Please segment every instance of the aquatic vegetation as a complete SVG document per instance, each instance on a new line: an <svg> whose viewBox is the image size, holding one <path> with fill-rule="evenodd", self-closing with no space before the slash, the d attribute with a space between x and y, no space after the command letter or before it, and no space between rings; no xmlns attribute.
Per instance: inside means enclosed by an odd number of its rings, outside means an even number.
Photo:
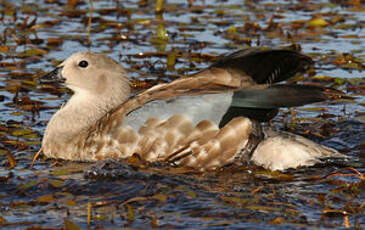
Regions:
<svg viewBox="0 0 365 230"><path fill-rule="evenodd" d="M83 228L139 227L143 226L172 228L249 227L317 227L328 228L339 227L364 228L365 191L364 186L364 96L365 90L364 67L365 47L363 31L364 7L361 1L212 1L154 1L150 0L132 1L82 1L76 0L6 1L0 2L0 198L0 225L1 229L28 228L78 229ZM245 166L200 174L187 169L147 163L135 156L122 163L110 161L93 164L41 159L30 169L33 154L37 152L47 122L53 113L69 97L67 89L36 85L36 79L74 52L88 49L106 54L123 63L132 76L132 87L136 91L195 72L215 61L218 55L246 46L267 46L300 49L316 61L315 70L290 80L330 87L344 91L349 97L329 103L321 103L293 109L283 109L271 123L276 128L301 134L317 142L333 147L352 157L350 162L330 162L326 165L283 172L270 172L257 167Z"/></svg>

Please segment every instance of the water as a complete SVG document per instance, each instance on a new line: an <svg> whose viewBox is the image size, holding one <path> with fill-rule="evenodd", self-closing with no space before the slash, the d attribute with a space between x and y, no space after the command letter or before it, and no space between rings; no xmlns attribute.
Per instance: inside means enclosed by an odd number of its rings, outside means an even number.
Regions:
<svg viewBox="0 0 365 230"><path fill-rule="evenodd" d="M88 40L87 23L90 12L89 4L81 4L75 7L65 5L67 1L2 1L0 10L2 14L0 22L0 112L0 227L6 229L22 229L38 226L45 228L61 228L72 223L87 229L88 204L92 205L91 228L113 228L117 227L146 228L158 227L167 228L217 229L230 228L324 228L343 227L347 225L360 229L365 227L363 213L365 196L364 181L354 177L336 177L332 179L323 179L336 169L351 165L364 174L364 74L363 70L365 52L364 33L364 5L340 4L336 1L209 1L195 1L190 9L187 1L167 1L163 15L156 15L154 11L154 1L94 1L94 8L90 48L86 44ZM60 105L68 99L70 94L66 89L44 88L34 83L36 78L76 51L89 50L106 53L123 64L135 79L159 79L168 80L184 74L192 73L209 65L211 55L218 55L251 45L263 45L275 47L289 45L294 41L300 45L304 53L311 55L316 62L316 76L330 76L325 79L307 79L303 80L344 90L350 96L355 96L354 100L320 103L306 106L297 112L295 120L286 108L273 121L273 126L303 134L312 139L338 149L353 158L348 162L334 162L316 167L293 170L283 173L269 173L253 166L203 174L179 173L177 169L170 169L165 167L129 168L111 162L108 166L98 165L92 169L96 176L85 173L93 164L56 161L40 159L33 169L29 168L32 156L38 149L47 122ZM159 24L164 25L169 36L168 43L155 43L156 29ZM172 71L166 68L167 55L173 49L181 54ZM309 19L321 16L330 24L325 27L309 27ZM17 164L13 169L9 168L7 150L15 159ZM349 53L355 57L343 59L340 53ZM51 45L50 38L57 38L56 45ZM268 27L271 16L275 24ZM331 215L329 210L336 210Z"/></svg>

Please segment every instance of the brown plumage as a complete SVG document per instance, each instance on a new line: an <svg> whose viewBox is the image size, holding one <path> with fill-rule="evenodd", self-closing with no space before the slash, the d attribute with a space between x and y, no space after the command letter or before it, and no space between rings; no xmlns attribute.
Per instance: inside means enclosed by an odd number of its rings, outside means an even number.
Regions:
<svg viewBox="0 0 365 230"><path fill-rule="evenodd" d="M279 96L284 92L271 88L270 83L281 80L307 68L313 63L309 58L296 52L283 50L265 51L250 49L232 54L223 58L211 67L196 74L167 83L157 85L131 97L127 73L118 63L106 56L89 52L79 52L71 56L58 66L56 70L41 78L42 82L60 82L75 92L71 99L53 116L47 126L41 146L46 156L71 160L95 161L110 158L124 158L137 154L147 161L163 161L195 168L200 170L213 169L233 163L250 159L252 152L263 137L260 126L256 121L237 115L224 122L224 126L220 130L219 126L234 100L233 92L256 89L263 99L256 99L256 90L245 95L243 103L247 100L262 102L270 108L272 94ZM268 69L254 71L252 76L247 74L248 70L239 67L240 60L247 65L254 65L253 61L257 61L257 55L265 59L266 55L277 55L287 57L285 62L274 65L267 64ZM309 98L294 100L296 105L328 99L330 94L321 88L304 88L314 94ZM299 99L303 88L294 86L288 86ZM283 103L279 106L292 106L293 100L289 100L287 104ZM277 73L289 69L282 75ZM269 165L271 170L277 169ZM266 146L263 151L267 152Z"/></svg>

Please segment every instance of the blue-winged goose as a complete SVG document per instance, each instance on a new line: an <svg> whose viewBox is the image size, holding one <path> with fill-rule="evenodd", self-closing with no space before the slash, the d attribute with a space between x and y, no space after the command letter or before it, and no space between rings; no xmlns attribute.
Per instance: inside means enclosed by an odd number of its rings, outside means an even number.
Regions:
<svg viewBox="0 0 365 230"><path fill-rule="evenodd" d="M274 83L287 79L299 72L303 72L314 63L310 58L295 51L281 50L263 50L252 48L236 52L221 58L215 64L195 74L164 84L159 84L132 97L127 73L119 63L104 55L90 52L77 52L60 64L56 69L40 79L41 83L59 82L74 92L70 100L56 112L48 123L42 142L43 153L48 157L71 160L96 161L111 158L125 158L137 154L147 161L164 161L201 170L215 169L233 163L252 162L271 170L283 170L300 166L309 166L321 161L324 157L345 157L335 150L315 143L298 135L262 129L258 120L266 120L276 115L278 107L292 107L325 100L331 98L333 91L319 87L301 85L275 85Z"/></svg>

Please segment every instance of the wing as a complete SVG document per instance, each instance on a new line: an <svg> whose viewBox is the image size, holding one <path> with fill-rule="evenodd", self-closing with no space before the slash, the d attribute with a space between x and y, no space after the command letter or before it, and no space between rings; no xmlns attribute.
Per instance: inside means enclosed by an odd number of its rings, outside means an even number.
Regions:
<svg viewBox="0 0 365 230"><path fill-rule="evenodd" d="M241 50L220 58L219 60L208 68L190 76L175 80L169 83L160 84L138 94L112 111L100 121L98 127L109 129L104 125L112 124L107 120L112 120L121 125L125 116L131 112L141 107L150 101L167 99L183 95L198 95L224 93L230 91L235 91L233 102L234 109L236 116L247 116L261 120L259 116L254 115L258 113L262 113L262 121L272 117L277 113L277 108L282 106L287 107L292 106L292 102L304 98L306 100L298 104L305 104L327 99L322 92L326 89L318 87L305 88L296 86L268 88L269 84L283 80L293 76L297 73L304 71L310 67L314 62L310 58L295 51L279 49L274 49L268 50L256 48L248 48L250 49ZM285 96L289 88L293 97L287 97L289 101L286 103ZM282 104L276 103L279 99Z"/></svg>
<svg viewBox="0 0 365 230"><path fill-rule="evenodd" d="M98 122L97 130L108 129L106 126L117 123L121 124L126 115L151 101L168 99L179 96L191 95L192 96L210 94L218 94L247 88L254 89L261 89L269 86L265 84L259 85L254 82L250 76L226 69L212 67L193 75L175 80L169 83L159 84L136 95L110 112ZM115 122L110 122L112 120Z"/></svg>
<svg viewBox="0 0 365 230"><path fill-rule="evenodd" d="M243 88L241 90L235 91L232 100L232 104L222 120L220 126L223 126L234 117L243 116L263 122L272 119L278 112L278 108L285 107L301 106L306 104L338 98L344 96L341 92L323 87L307 85L299 85L293 84L289 85L270 85L284 80L285 80L305 71L313 66L313 62L311 58L293 50L275 49L250 48L250 49L241 50L222 57L210 67L225 69L237 75L248 76L253 81L258 84L270 84L268 88L263 89Z"/></svg>
<svg viewBox="0 0 365 230"><path fill-rule="evenodd" d="M244 73L244 75L250 76L251 80L258 84L266 83L270 84L291 78L297 74L304 72L313 66L313 62L311 58L292 50L277 49L249 48L232 53L222 57L210 67L227 69L237 74ZM238 116L242 116L257 120L262 122L271 120L278 112L279 106L275 106L275 100L283 99L286 90L282 88L277 88L273 90L269 88L268 90L246 90L236 91L233 97L233 104L226 113L220 125L224 125L233 118ZM311 103L328 99L327 97L323 97L322 89L318 88L314 89L309 93L299 87L291 86L290 89L294 96L290 98L300 104ZM288 97L280 102L285 107L293 106L291 102L287 101ZM303 96L307 94L307 100L303 102ZM262 107L263 103L266 105ZM313 98L308 97L313 96Z"/></svg>
<svg viewBox="0 0 365 230"><path fill-rule="evenodd" d="M118 108L118 113L126 114L150 101L155 100L167 99L173 97L183 95L196 95L222 93L229 91L235 91L247 89L263 89L268 87L268 84L275 83L292 77L296 74L308 70L313 64L312 59L296 51L280 49L271 49L249 48L232 53L229 55L223 56L215 63L208 68L190 76L173 81L169 83L157 85L139 94L122 105Z"/></svg>
<svg viewBox="0 0 365 230"><path fill-rule="evenodd" d="M253 48L241 50L222 57L210 67L228 69L235 72L242 72L251 77L253 81L259 84L269 83L270 84L286 80L294 76L299 73L303 73L313 66L314 63L311 58L298 52L293 50L281 49Z"/></svg>

